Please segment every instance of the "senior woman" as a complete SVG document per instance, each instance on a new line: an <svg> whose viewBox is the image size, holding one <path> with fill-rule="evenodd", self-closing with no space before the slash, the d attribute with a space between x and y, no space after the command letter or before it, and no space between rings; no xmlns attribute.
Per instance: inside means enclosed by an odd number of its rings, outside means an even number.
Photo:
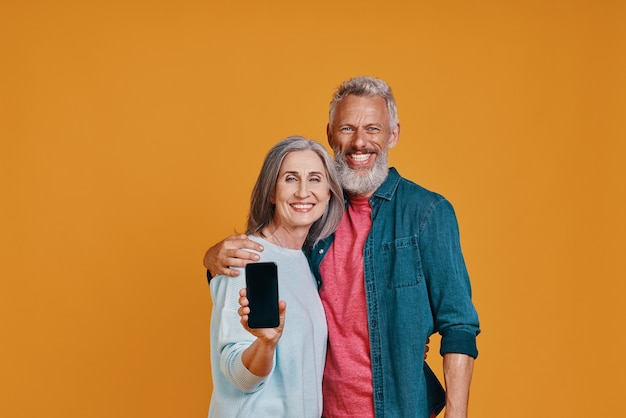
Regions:
<svg viewBox="0 0 626 418"><path fill-rule="evenodd" d="M280 325L275 328L250 329L247 325L248 308L245 290L245 272L242 268L238 277L215 276L210 283L213 306L211 321L211 356L213 391L208 417L305 417L320 418L322 411L322 393L321 388L327 344L327 331L326 320L314 277L311 272L304 252L321 239L331 235L339 225L344 209L342 189L336 175L334 162L323 146L314 141L299 137L289 137L276 144L266 156L252 194L247 229L248 237L264 245L259 261L274 261L278 266Z"/></svg>

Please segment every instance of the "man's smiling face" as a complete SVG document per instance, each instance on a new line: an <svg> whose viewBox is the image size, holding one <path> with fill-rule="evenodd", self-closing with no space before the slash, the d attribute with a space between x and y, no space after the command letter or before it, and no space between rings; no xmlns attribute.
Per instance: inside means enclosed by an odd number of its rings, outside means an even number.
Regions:
<svg viewBox="0 0 626 418"><path fill-rule="evenodd" d="M399 135L399 125L392 130L390 126L386 101L381 96L362 96L348 95L336 107L333 120L327 131L330 145L334 151L343 187L353 196L370 196L385 179L388 171L388 149L396 145Z"/></svg>

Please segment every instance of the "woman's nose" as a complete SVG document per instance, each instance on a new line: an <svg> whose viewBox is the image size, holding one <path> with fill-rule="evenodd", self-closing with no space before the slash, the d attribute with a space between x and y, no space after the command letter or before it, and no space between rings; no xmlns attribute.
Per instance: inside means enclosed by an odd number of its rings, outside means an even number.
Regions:
<svg viewBox="0 0 626 418"><path fill-rule="evenodd" d="M300 198L304 198L308 196L309 194L309 189L308 185L306 181L302 181L304 182L300 182L299 186L296 192L296 196Z"/></svg>

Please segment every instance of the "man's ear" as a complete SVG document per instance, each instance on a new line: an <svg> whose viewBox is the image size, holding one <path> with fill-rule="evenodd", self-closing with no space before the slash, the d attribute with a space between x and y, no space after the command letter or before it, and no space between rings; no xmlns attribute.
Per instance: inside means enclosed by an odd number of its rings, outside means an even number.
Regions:
<svg viewBox="0 0 626 418"><path fill-rule="evenodd" d="M327 124L326 131L328 143L329 144L332 149L333 147L332 133L331 131L330 124Z"/></svg>
<svg viewBox="0 0 626 418"><path fill-rule="evenodd" d="M392 148L396 146L399 140L400 134L400 124L398 123L395 128L391 133L390 139L388 143L388 148Z"/></svg>

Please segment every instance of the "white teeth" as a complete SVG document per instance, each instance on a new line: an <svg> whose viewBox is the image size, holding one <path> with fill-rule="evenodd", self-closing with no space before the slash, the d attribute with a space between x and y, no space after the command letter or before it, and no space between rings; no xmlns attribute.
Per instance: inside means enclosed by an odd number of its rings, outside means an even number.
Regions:
<svg viewBox="0 0 626 418"><path fill-rule="evenodd" d="M313 205L311 204L292 204L293 207L297 209L309 209L313 207Z"/></svg>
<svg viewBox="0 0 626 418"><path fill-rule="evenodd" d="M352 154L350 155L353 160L359 162L365 161L369 158L371 154L367 153L369 154Z"/></svg>

